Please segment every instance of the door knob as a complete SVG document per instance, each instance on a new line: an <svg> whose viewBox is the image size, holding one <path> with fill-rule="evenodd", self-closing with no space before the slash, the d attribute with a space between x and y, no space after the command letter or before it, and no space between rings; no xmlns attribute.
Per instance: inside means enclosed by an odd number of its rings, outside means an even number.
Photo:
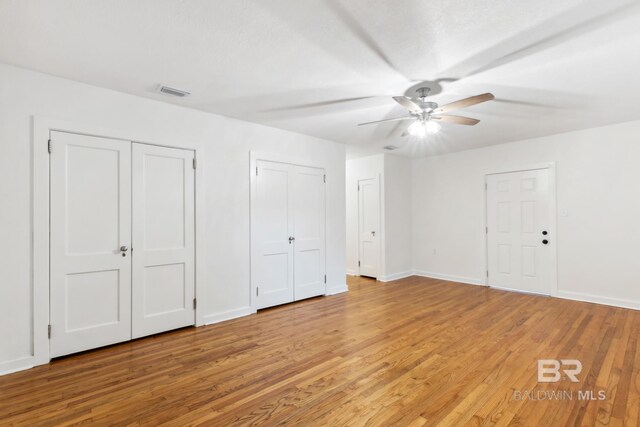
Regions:
<svg viewBox="0 0 640 427"><path fill-rule="evenodd" d="M542 235L545 235L545 237L548 233L545 229L543 232L542 230Z"/></svg>
<svg viewBox="0 0 640 427"><path fill-rule="evenodd" d="M546 245L547 244L550 242L546 239L545 239L541 241L543 242L542 243Z"/></svg>
<svg viewBox="0 0 640 427"><path fill-rule="evenodd" d="M120 249L120 251L125 252L129 251L128 250L128 247L126 246L121 246Z"/></svg>
<svg viewBox="0 0 640 427"><path fill-rule="evenodd" d="M295 237L289 237L288 240L289 240L289 244L291 244L294 240L295 242Z"/></svg>
<svg viewBox="0 0 640 427"><path fill-rule="evenodd" d="M375 236L375 231L373 231L371 232L372 236Z"/></svg>

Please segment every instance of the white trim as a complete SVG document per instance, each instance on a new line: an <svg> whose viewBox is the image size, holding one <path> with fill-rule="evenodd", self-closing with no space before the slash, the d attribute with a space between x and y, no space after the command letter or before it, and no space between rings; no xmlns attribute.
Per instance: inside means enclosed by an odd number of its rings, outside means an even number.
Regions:
<svg viewBox="0 0 640 427"><path fill-rule="evenodd" d="M556 162L546 162L533 164L502 168L498 170L492 170L485 172L484 177L484 230L483 228L485 247L485 269L489 272L488 249L488 235L486 231L488 225L487 184L487 176L491 175L527 171L544 169L548 169L548 195L549 223L548 225L549 235L554 237L549 241L548 249L551 253L550 262L550 283L546 286L547 292L535 294L554 296L558 294L558 277L557 254L558 239L557 224L557 200L556 177ZM483 284L489 287L489 277L485 276Z"/></svg>
<svg viewBox="0 0 640 427"><path fill-rule="evenodd" d="M328 289L325 295L328 296L334 295L346 292L348 292L348 286L345 284L337 286Z"/></svg>
<svg viewBox="0 0 640 427"><path fill-rule="evenodd" d="M32 309L33 321L32 340L33 355L23 358L25 368L48 363L50 359L49 342L47 335L47 327L49 323L49 156L47 145L51 131L57 131L116 139L180 149L193 150L195 158L199 158L198 153L201 148L200 144L193 144L181 141L180 145L173 145L150 143L140 132L131 135L116 129L106 129L99 126L39 117L32 117L32 180L32 284L33 300ZM206 259L204 240L197 237L205 235L204 195L205 191L204 179L201 164L195 171L195 226L196 230L195 247L195 266L196 296L202 299L205 294L204 263L199 261ZM204 324L204 314L200 304L196 310L195 325L200 326ZM0 367L13 366L14 362L3 362Z"/></svg>
<svg viewBox="0 0 640 427"><path fill-rule="evenodd" d="M413 274L417 276L426 277L435 279L448 281L481 286L486 286L486 282L482 279L472 278L438 273L418 270L414 270Z"/></svg>
<svg viewBox="0 0 640 427"><path fill-rule="evenodd" d="M405 272L401 272L379 277L377 280L381 282L388 282L405 278L415 275L413 271L407 271Z"/></svg>
<svg viewBox="0 0 640 427"><path fill-rule="evenodd" d="M242 307L242 308L230 310L218 313L214 313L203 316L203 320L205 325L217 323L257 313L251 307Z"/></svg>
<svg viewBox="0 0 640 427"><path fill-rule="evenodd" d="M583 302L599 304L635 310L640 310L640 301L632 300L627 300L615 298L594 295L568 291L559 290L555 296L558 298Z"/></svg>
<svg viewBox="0 0 640 427"><path fill-rule="evenodd" d="M358 276L358 272L355 270L347 269L346 272L347 275L352 276Z"/></svg>
<svg viewBox="0 0 640 427"><path fill-rule="evenodd" d="M250 276L250 306L253 311L257 311L257 300L256 296L258 283L255 272L259 271L257 263L260 257L257 249L259 245L255 241L256 238L253 225L257 223L256 211L254 207L257 203L256 199L257 191L257 178L256 173L258 160L268 161L306 167L322 169L326 175L327 168L326 164L314 163L318 160L310 160L306 157L298 156L293 156L287 153L280 153L257 151L249 151L249 157L250 165L249 169L250 181ZM326 186L325 188L325 274L327 273L326 262L326 250L327 246L326 241L327 237L326 234ZM325 282L325 296L328 292L327 284Z"/></svg>
<svg viewBox="0 0 640 427"><path fill-rule="evenodd" d="M28 356L22 358L4 362L0 363L0 376L5 375L24 370L34 367L33 360L34 360L33 356Z"/></svg>

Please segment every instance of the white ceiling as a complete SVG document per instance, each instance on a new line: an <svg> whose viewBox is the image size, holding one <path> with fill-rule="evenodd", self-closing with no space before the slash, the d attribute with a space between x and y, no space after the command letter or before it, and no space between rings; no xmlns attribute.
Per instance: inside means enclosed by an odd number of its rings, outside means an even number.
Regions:
<svg viewBox="0 0 640 427"><path fill-rule="evenodd" d="M0 61L120 91L269 125L348 144L350 157L381 151L382 145L400 145L399 153L416 156L432 155L631 120L640 119L640 15L639 0L402 0L137 0L0 0ZM438 81L442 91L431 99L441 104L490 90L498 99L455 113L483 120L475 127L444 125L440 134L423 140L399 137L408 122L357 127L357 123L405 115L389 96L409 93L424 81ZM155 92L159 82L190 91L193 95L182 100Z"/></svg>

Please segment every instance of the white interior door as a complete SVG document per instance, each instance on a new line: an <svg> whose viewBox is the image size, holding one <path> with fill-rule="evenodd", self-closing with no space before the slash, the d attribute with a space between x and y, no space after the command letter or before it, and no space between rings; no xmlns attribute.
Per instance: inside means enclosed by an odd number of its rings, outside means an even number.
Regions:
<svg viewBox="0 0 640 427"><path fill-rule="evenodd" d="M50 353L54 357L127 340L131 338L131 256L120 247L130 247L131 229L131 142L51 131L50 182L50 252L51 260L50 283L50 312L51 330Z"/></svg>
<svg viewBox="0 0 640 427"><path fill-rule="evenodd" d="M132 257L133 261L132 322L132 336L134 338L195 324L195 319L194 222L195 221L193 151L177 149L134 143L132 148L133 228Z"/></svg>
<svg viewBox="0 0 640 427"><path fill-rule="evenodd" d="M379 269L380 251L379 241L380 207L380 198L379 179L377 178L358 180L359 215L359 275L377 278Z"/></svg>
<svg viewBox="0 0 640 427"><path fill-rule="evenodd" d="M294 230L293 234L294 258L294 293L295 301L315 296L326 294L325 247L325 193L324 170L310 167L293 166L293 182Z"/></svg>
<svg viewBox="0 0 640 427"><path fill-rule="evenodd" d="M252 271L257 288L257 308L263 308L294 301L294 247L293 240L294 232L292 196L292 168L288 164L257 160L257 167L255 203L252 207L255 211L253 230L255 234L254 240L257 271Z"/></svg>
<svg viewBox="0 0 640 427"><path fill-rule="evenodd" d="M555 237L549 234L550 217L549 210L549 178L547 169L487 175L487 237L488 259L488 284L493 287L534 293L549 294L552 253L550 249Z"/></svg>

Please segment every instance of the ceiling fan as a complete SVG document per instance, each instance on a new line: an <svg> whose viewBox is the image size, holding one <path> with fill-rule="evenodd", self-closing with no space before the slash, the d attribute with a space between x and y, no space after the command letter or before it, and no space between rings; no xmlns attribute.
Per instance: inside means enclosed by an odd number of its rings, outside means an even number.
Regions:
<svg viewBox="0 0 640 427"><path fill-rule="evenodd" d="M393 99L410 112L410 116L368 122L359 124L358 126L385 122L409 120L413 120L413 122L402 135L403 137L408 135L420 137L436 134L441 128L439 122L472 126L478 124L479 120L466 117L451 115L443 115L443 114L491 100L495 98L494 94L488 93L474 96L460 100L441 106L434 102L426 101L426 97L428 96L431 89L428 87L422 87L417 90L419 96L417 100L404 96L394 96Z"/></svg>

